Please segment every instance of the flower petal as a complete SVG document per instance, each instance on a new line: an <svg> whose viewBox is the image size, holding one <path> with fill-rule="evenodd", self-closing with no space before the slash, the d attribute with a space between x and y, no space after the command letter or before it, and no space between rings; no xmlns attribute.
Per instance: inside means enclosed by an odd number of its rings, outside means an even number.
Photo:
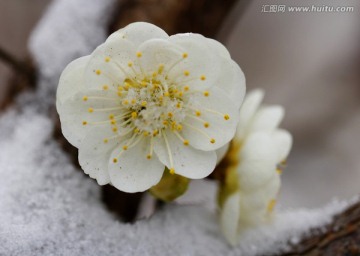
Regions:
<svg viewBox="0 0 360 256"><path fill-rule="evenodd" d="M108 171L108 165L111 153L118 144L119 146L119 139L113 138L112 140L111 137L113 137L113 133L109 130L102 127L92 127L87 133L85 138L82 141L79 148L79 162L83 170L87 174L92 178L96 179L100 186L109 183L110 179Z"/></svg>
<svg viewBox="0 0 360 256"><path fill-rule="evenodd" d="M240 204L241 196L239 192L237 192L228 197L226 201L220 215L220 227L225 237L230 244L234 246L237 243L238 235L239 222L241 214L240 211Z"/></svg>
<svg viewBox="0 0 360 256"><path fill-rule="evenodd" d="M231 59L230 53L229 52L225 46L221 43L216 40L209 38L202 37L206 40L205 41L206 45L214 52L219 55L225 58L230 59Z"/></svg>
<svg viewBox="0 0 360 256"><path fill-rule="evenodd" d="M230 143L228 143L226 144L220 148L215 151L217 156L217 164L220 163L225 156L229 149L230 145Z"/></svg>
<svg viewBox="0 0 360 256"><path fill-rule="evenodd" d="M156 138L154 142L154 150L160 161L169 168L174 168L176 173L185 177L193 179L201 179L209 175L214 169L216 165L216 153L213 151L201 151L194 148L190 146L185 146L182 140L176 136L172 131L168 132L164 131L162 138ZM170 153L173 161L173 165L172 167L169 158ZM166 147L168 142L169 149ZM167 141L166 143L165 138Z"/></svg>
<svg viewBox="0 0 360 256"><path fill-rule="evenodd" d="M284 110L283 107L279 106L265 106L267 107L262 107L258 110L253 119L251 126L251 131L272 131L279 126L280 123L283 118L284 114Z"/></svg>
<svg viewBox="0 0 360 256"><path fill-rule="evenodd" d="M123 28L119 33L121 33L123 38L127 40L131 41L134 46L137 47L147 40L154 39L154 38L165 39L169 37L165 31L158 27L152 24L144 22L134 22Z"/></svg>
<svg viewBox="0 0 360 256"><path fill-rule="evenodd" d="M149 151L149 142L147 138L144 138L136 145L124 151L120 145L112 152L109 163L109 172L112 185L118 189L125 192L131 193L144 191L157 184L160 180L164 171L164 165L160 162L156 156L154 156L150 159L145 158ZM114 157L118 159L116 163L113 162Z"/></svg>
<svg viewBox="0 0 360 256"><path fill-rule="evenodd" d="M243 214L242 218L247 222L253 225L257 225L268 220L270 216L271 218L272 209L274 206L280 187L281 182L278 173L262 187L255 192L247 193L242 194L241 210Z"/></svg>
<svg viewBox="0 0 360 256"><path fill-rule="evenodd" d="M95 125L103 127L109 130L113 129L109 116L112 115L116 117L122 114L123 110L121 109L117 100L111 91L87 90L82 90L63 103L58 109L60 117L62 132L65 137L70 143L76 147L79 147L80 143L89 129ZM121 120L117 120L116 124Z"/></svg>
<svg viewBox="0 0 360 256"><path fill-rule="evenodd" d="M164 65L164 72L168 72L172 65L174 65L178 61L184 60L182 55L184 51L182 48L172 43L167 40L161 39L152 39L147 41L140 45L138 51L142 53L142 57L140 59L141 66L144 72L147 74L157 71L160 65Z"/></svg>
<svg viewBox="0 0 360 256"><path fill-rule="evenodd" d="M209 88L216 85L216 80L222 71L217 60L217 55L203 42L206 42L206 38L198 34L187 33L185 34L177 34L169 37L169 41L183 48L187 57L176 65L169 74L169 78L173 79L177 78L178 82L187 83L191 88L195 88L199 90ZM186 71L189 71L188 76L184 75Z"/></svg>
<svg viewBox="0 0 360 256"><path fill-rule="evenodd" d="M277 147L273 143L273 139L269 133L261 132L252 133L246 140L241 151L240 156L241 161L237 171L238 171L239 180L240 188L244 191L253 191L264 185L267 182L276 174L276 168L278 155L277 152Z"/></svg>
<svg viewBox="0 0 360 256"><path fill-rule="evenodd" d="M273 132L272 137L274 141L274 145L276 146L278 150L278 154L277 161L278 163L286 159L289 153L292 146L292 137L290 133L288 131L280 129L278 129Z"/></svg>
<svg viewBox="0 0 360 256"><path fill-rule="evenodd" d="M227 143L233 138L236 128L238 120L238 111L232 100L229 99L222 90L216 87L214 87L208 90L208 96L200 95L196 98L195 97L191 108L195 109L189 113L187 118L185 119L183 127L184 127L183 132L184 138L189 140L189 143L195 148L206 151L219 149ZM195 117L196 109L200 111L201 114L199 118ZM204 122L208 123L205 129ZM200 117L203 120L199 120ZM212 139L214 139L212 144Z"/></svg>
<svg viewBox="0 0 360 256"><path fill-rule="evenodd" d="M56 94L57 99L56 101L57 109L59 109L60 105L69 98L79 91L85 86L83 78L85 68L91 56L85 56L77 59L73 61L69 64L67 66L61 74L57 91L57 96Z"/></svg>
<svg viewBox="0 0 360 256"><path fill-rule="evenodd" d="M237 63L230 59L230 60L223 57L219 57L218 60L220 64L222 71L219 76L215 83L217 87L222 88L229 97L235 104L238 109L239 109L243 101L245 94L246 87L245 84L245 78L244 74L240 68Z"/></svg>
<svg viewBox="0 0 360 256"><path fill-rule="evenodd" d="M236 137L237 139L242 140L247 132L251 123L250 121L253 117L258 109L263 99L264 95L264 91L259 89L251 91L247 94L241 107L240 112L239 119L239 123L237 128Z"/></svg>
<svg viewBox="0 0 360 256"><path fill-rule="evenodd" d="M122 85L125 79L131 76L132 69L128 66L129 62L134 62L136 58L136 48L130 41L123 39L119 40L112 40L101 45L95 49L91 56L87 66L85 70L85 77L86 87L90 89L101 89L104 85L116 90L119 85Z"/></svg>

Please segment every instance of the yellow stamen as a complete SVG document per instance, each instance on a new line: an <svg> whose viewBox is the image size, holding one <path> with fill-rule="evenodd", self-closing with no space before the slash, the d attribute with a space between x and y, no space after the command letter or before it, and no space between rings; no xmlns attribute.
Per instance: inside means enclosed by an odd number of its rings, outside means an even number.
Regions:
<svg viewBox="0 0 360 256"><path fill-rule="evenodd" d="M113 113L112 115L111 113L109 116L109 119L113 119L114 117Z"/></svg>
<svg viewBox="0 0 360 256"><path fill-rule="evenodd" d="M142 53L141 52L137 52L136 55L138 58L142 57Z"/></svg>
<svg viewBox="0 0 360 256"><path fill-rule="evenodd" d="M203 95L206 97L210 96L209 95L209 92L208 91L204 91Z"/></svg>
<svg viewBox="0 0 360 256"><path fill-rule="evenodd" d="M173 175L175 174L175 169L174 168L170 168L169 173Z"/></svg>
<svg viewBox="0 0 360 256"><path fill-rule="evenodd" d="M200 78L203 82L204 81L206 80L206 76L205 75L201 75Z"/></svg>
<svg viewBox="0 0 360 256"><path fill-rule="evenodd" d="M210 141L210 143L214 144L216 142L214 138L211 138Z"/></svg>
<svg viewBox="0 0 360 256"><path fill-rule="evenodd" d="M136 119L138 115L137 112L132 112L131 115L133 119Z"/></svg>
<svg viewBox="0 0 360 256"><path fill-rule="evenodd" d="M94 111L93 108L89 108L88 111L90 113L92 113Z"/></svg>
<svg viewBox="0 0 360 256"><path fill-rule="evenodd" d="M269 201L267 208L268 213L271 213L274 209L277 201L274 199L273 199Z"/></svg>
<svg viewBox="0 0 360 256"><path fill-rule="evenodd" d="M109 89L108 85L103 85L102 89L103 87L103 90L108 90Z"/></svg>
<svg viewBox="0 0 360 256"><path fill-rule="evenodd" d="M185 58L189 57L188 56L188 53L183 53L182 57Z"/></svg>
<svg viewBox="0 0 360 256"><path fill-rule="evenodd" d="M122 150L127 150L128 148L127 144L126 146L125 144L122 148L124 149Z"/></svg>
<svg viewBox="0 0 360 256"><path fill-rule="evenodd" d="M127 100L123 100L122 104L124 105L128 105L129 103L129 101Z"/></svg>
<svg viewBox="0 0 360 256"><path fill-rule="evenodd" d="M128 63L128 67L132 67L133 65L133 64L130 60Z"/></svg>
<svg viewBox="0 0 360 256"><path fill-rule="evenodd" d="M84 126L87 125L87 121L83 121L82 123Z"/></svg>
<svg viewBox="0 0 360 256"><path fill-rule="evenodd" d="M101 73L101 69L100 71L99 69L94 72L98 75L102 74Z"/></svg>
<svg viewBox="0 0 360 256"><path fill-rule="evenodd" d="M113 163L117 163L118 161L117 157L116 159L115 157L113 160Z"/></svg>
<svg viewBox="0 0 360 256"><path fill-rule="evenodd" d="M185 76L189 76L190 74L191 73L187 70L185 70L184 73Z"/></svg>
<svg viewBox="0 0 360 256"><path fill-rule="evenodd" d="M197 111L195 112L196 116L199 116L197 117L201 116L201 112L200 111Z"/></svg>
<svg viewBox="0 0 360 256"><path fill-rule="evenodd" d="M209 127L209 123L207 122L205 122L204 125L205 128L208 128Z"/></svg>
<svg viewBox="0 0 360 256"><path fill-rule="evenodd" d="M230 118L231 117L227 114L225 114L224 117L225 120L229 120Z"/></svg>
<svg viewBox="0 0 360 256"><path fill-rule="evenodd" d="M141 104L141 106L145 107L147 104L147 102L146 101L142 101Z"/></svg>
<svg viewBox="0 0 360 256"><path fill-rule="evenodd" d="M88 99L88 97L87 96L83 96L83 101L87 101Z"/></svg>
<svg viewBox="0 0 360 256"><path fill-rule="evenodd" d="M283 171L282 170L278 168L276 171L279 175L281 175Z"/></svg>
<svg viewBox="0 0 360 256"><path fill-rule="evenodd" d="M103 141L105 144L108 143L108 139L104 139Z"/></svg>
<svg viewBox="0 0 360 256"><path fill-rule="evenodd" d="M105 60L105 62L109 62L110 61L110 57L106 57Z"/></svg>
<svg viewBox="0 0 360 256"><path fill-rule="evenodd" d="M117 132L118 130L118 128L117 127L113 127L112 130L113 132Z"/></svg>
<svg viewBox="0 0 360 256"><path fill-rule="evenodd" d="M184 85L184 89L185 93L187 90L188 92L190 88L187 84L185 87Z"/></svg>
<svg viewBox="0 0 360 256"><path fill-rule="evenodd" d="M184 140L183 143L186 147L187 146L189 145L189 141L188 140Z"/></svg>

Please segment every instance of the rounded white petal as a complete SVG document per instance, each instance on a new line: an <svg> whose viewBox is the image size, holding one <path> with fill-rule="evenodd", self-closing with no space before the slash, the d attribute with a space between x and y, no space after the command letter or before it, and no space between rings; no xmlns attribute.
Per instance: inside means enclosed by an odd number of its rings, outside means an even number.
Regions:
<svg viewBox="0 0 360 256"><path fill-rule="evenodd" d="M165 39L169 37L165 31L158 27L152 24L144 22L134 22L125 27L119 32L117 33L121 34L121 38L125 39L130 41L137 47L147 40L154 39L154 38ZM115 36L118 37L118 35Z"/></svg>
<svg viewBox="0 0 360 256"><path fill-rule="evenodd" d="M258 188L262 186L272 178L276 173L277 157L278 159L277 149L276 145L273 144L273 140L270 134L262 132L258 132L256 133L252 133L246 140L241 150L240 157L241 160L238 169L238 174L240 187L242 191L253 191Z"/></svg>
<svg viewBox="0 0 360 256"><path fill-rule="evenodd" d="M224 45L218 41L210 38L206 38L204 37L206 45L214 52L219 55L225 58L230 59L231 59L230 53Z"/></svg>
<svg viewBox="0 0 360 256"><path fill-rule="evenodd" d="M160 180L164 171L164 166L154 154L151 159L147 159L147 155L149 151L149 143L148 139L143 139L138 144L124 151L120 145L113 151L109 160L109 171L111 183L114 186L118 189L125 192L131 193L144 191L157 184ZM115 164L112 160L117 157L117 161Z"/></svg>
<svg viewBox="0 0 360 256"><path fill-rule="evenodd" d="M274 141L274 145L276 146L278 150L278 154L277 161L280 162L286 159L289 153L292 146L292 136L288 131L280 129L278 129L273 132L272 137Z"/></svg>
<svg viewBox="0 0 360 256"><path fill-rule="evenodd" d="M90 89L102 89L104 85L116 90L119 85L123 85L124 80L129 77L132 71L128 65L129 62L136 62L136 49L134 45L128 40L123 39L121 40L111 40L110 42L106 42L95 49L91 56L87 66L85 70L85 79L86 87Z"/></svg>
<svg viewBox="0 0 360 256"><path fill-rule="evenodd" d="M239 121L239 125L238 123L236 138L240 139L241 140L243 139L249 127L251 119L252 119L259 107L263 99L264 95L264 91L259 89L257 89L248 93L245 98L240 110Z"/></svg>
<svg viewBox="0 0 360 256"><path fill-rule="evenodd" d="M94 125L99 125L111 131L111 125L109 117L110 113L115 115L121 114L122 109L117 109L119 106L112 93L108 91L88 90L82 90L63 103L58 110L60 117L62 132L65 137L70 143L76 147L78 147L89 129ZM93 99L92 97L104 98L109 100L97 99L98 98ZM89 108L93 110L93 112L89 112ZM84 97L86 97L87 101L84 101Z"/></svg>
<svg viewBox="0 0 360 256"><path fill-rule="evenodd" d="M209 175L214 169L216 165L216 153L213 151L202 151L195 149L189 145L185 146L182 140L176 136L173 132L165 132L164 130L162 138L156 138L154 145L154 150L160 161L169 168L175 168L175 173L191 179L201 179ZM170 154L173 161L173 166L171 166L170 159ZM165 137L168 143L169 149L168 149L166 144Z"/></svg>
<svg viewBox="0 0 360 256"><path fill-rule="evenodd" d="M278 174L275 174L271 180L262 187L255 192L249 193L242 193L241 212L243 213L242 218L248 223L257 225L266 220L271 216L272 207L274 207L270 205L275 203L280 187L281 182Z"/></svg>
<svg viewBox="0 0 360 256"><path fill-rule="evenodd" d="M216 87L214 87L208 90L209 94L207 97L201 94L194 101L192 108L201 111L200 119L194 118L195 110L191 112L184 122L183 131L184 138L189 140L190 145L198 149L207 151L219 149L227 143L233 138L236 128L238 120L238 110L232 101L223 91ZM208 128L205 128L204 123L205 121L209 124ZM210 142L214 139L213 143Z"/></svg>
<svg viewBox="0 0 360 256"><path fill-rule="evenodd" d="M222 71L216 82L215 81L216 86L224 90L231 100L234 102L238 109L239 109L243 101L245 95L246 87L245 82L245 78L244 74L240 68L237 63L230 59L227 59L223 57L219 57L218 60L220 64Z"/></svg>
<svg viewBox="0 0 360 256"><path fill-rule="evenodd" d="M231 143L228 143L226 144L220 148L215 151L217 156L217 164L221 162L221 161L225 156L228 151L230 144Z"/></svg>
<svg viewBox="0 0 360 256"><path fill-rule="evenodd" d="M251 124L251 131L272 131L279 126L280 123L284 116L284 111L283 107L279 106L267 106L265 107L261 107L257 112L255 115Z"/></svg>
<svg viewBox="0 0 360 256"><path fill-rule="evenodd" d="M187 84L192 88L199 90L205 89L216 85L216 81L222 71L215 53L205 44L206 38L198 34L187 33L185 34L177 34L169 37L169 41L184 49L184 53L188 56L178 63L169 73L169 77L173 79L177 78L178 81ZM190 72L188 76L182 74L186 71ZM201 77L205 77L202 81Z"/></svg>
<svg viewBox="0 0 360 256"><path fill-rule="evenodd" d="M220 227L225 237L230 244L234 246L237 243L238 235L239 222L241 214L240 209L241 209L240 204L241 196L239 192L238 192L229 196L225 202L222 210L220 214Z"/></svg>
<svg viewBox="0 0 360 256"><path fill-rule="evenodd" d="M57 109L59 109L61 104L83 88L85 86L83 77L85 68L91 56L85 56L77 59L73 61L69 64L67 66L63 71L60 77L59 84L57 90L56 101Z"/></svg>
<svg viewBox="0 0 360 256"><path fill-rule="evenodd" d="M143 70L146 74L151 73L158 70L158 69L161 64L164 65L164 72L168 72L169 68L178 62L178 61L183 59L182 55L184 51L182 48L166 40L162 39L152 39L147 41L140 45L139 49L137 50L143 54L139 61Z"/></svg>
<svg viewBox="0 0 360 256"><path fill-rule="evenodd" d="M79 161L80 165L86 174L87 174L92 178L96 179L100 186L109 183L110 179L108 171L108 165L111 153L114 149L119 143L119 139L109 139L114 136L111 130L105 129L102 127L92 127L88 132L86 136L82 141L79 148Z"/></svg>

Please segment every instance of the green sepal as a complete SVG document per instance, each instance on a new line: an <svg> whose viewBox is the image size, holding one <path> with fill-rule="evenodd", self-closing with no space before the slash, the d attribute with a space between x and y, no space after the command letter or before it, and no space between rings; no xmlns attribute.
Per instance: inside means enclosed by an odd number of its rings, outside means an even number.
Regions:
<svg viewBox="0 0 360 256"><path fill-rule="evenodd" d="M149 189L149 192L156 198L165 202L170 202L174 200L182 195L187 191L189 183L190 183L190 179L187 178L176 174L171 174L168 169L169 168L166 168L162 177L162 178L158 184Z"/></svg>

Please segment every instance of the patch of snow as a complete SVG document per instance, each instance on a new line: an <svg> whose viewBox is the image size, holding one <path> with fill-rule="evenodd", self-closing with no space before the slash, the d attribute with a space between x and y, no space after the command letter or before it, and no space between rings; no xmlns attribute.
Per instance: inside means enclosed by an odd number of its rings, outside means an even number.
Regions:
<svg viewBox="0 0 360 256"><path fill-rule="evenodd" d="M29 46L32 55L40 72L39 77L38 92L45 103L51 105L54 101L55 94L61 72L71 61L81 56L88 55L100 44L107 38L107 33L106 26L113 16L114 5L119 1L113 0L54 0L37 26L30 37Z"/></svg>

